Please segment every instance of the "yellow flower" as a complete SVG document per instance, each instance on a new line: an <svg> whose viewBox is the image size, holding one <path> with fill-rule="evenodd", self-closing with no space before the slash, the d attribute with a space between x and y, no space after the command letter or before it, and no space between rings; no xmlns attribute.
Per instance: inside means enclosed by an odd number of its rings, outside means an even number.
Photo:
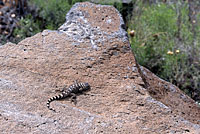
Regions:
<svg viewBox="0 0 200 134"><path fill-rule="evenodd" d="M133 31L132 29L129 33L130 36L133 37L134 37L135 33L134 29Z"/></svg>
<svg viewBox="0 0 200 134"><path fill-rule="evenodd" d="M180 53L180 50L176 50L176 53Z"/></svg>
<svg viewBox="0 0 200 134"><path fill-rule="evenodd" d="M17 16L13 13L12 15L11 13L11 17L14 18Z"/></svg>
<svg viewBox="0 0 200 134"><path fill-rule="evenodd" d="M167 53L169 55L173 55L173 52L169 50Z"/></svg>

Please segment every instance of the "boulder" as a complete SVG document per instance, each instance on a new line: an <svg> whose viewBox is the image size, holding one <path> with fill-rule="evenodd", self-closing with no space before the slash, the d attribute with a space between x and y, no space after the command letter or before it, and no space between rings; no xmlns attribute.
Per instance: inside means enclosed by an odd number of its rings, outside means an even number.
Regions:
<svg viewBox="0 0 200 134"><path fill-rule="evenodd" d="M199 119L200 108L188 96L183 94L178 88L171 84L162 80L143 67L139 66L136 61L130 46L126 32L124 29L124 23L120 14L114 7L110 6L98 5L87 2L76 3L66 15L66 21L59 29L54 31L46 30L22 41L17 44L9 43L0 47L0 131L4 133L9 133L20 134L24 133L45 134L109 134L156 134L160 133L181 134L185 133L192 134L198 134L200 131L200 117ZM53 101L51 105L57 112L50 111L46 106L47 100L51 97L56 95L66 86L73 84L76 80L80 82L87 82L92 86L90 90L82 94L78 94L76 99L77 103L71 103L69 98L57 101Z"/></svg>

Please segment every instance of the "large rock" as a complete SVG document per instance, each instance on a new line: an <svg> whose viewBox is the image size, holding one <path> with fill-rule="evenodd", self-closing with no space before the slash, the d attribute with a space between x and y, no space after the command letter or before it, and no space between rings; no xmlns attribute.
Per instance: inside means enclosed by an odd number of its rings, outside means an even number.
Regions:
<svg viewBox="0 0 200 134"><path fill-rule="evenodd" d="M159 79L150 72L136 64L124 27L123 21L119 13L114 7L97 5L86 2L75 4L66 16L66 23L61 26L58 31L50 31L46 30L30 38L23 40L18 45L9 43L0 47L0 131L4 133L22 134L23 133L46 134L68 134L72 133L81 134L97 134L101 133L106 134L129 134L148 134L146 133L156 134L160 133L181 134L185 133L192 134L197 134L200 132L199 117L200 110L194 102L177 88L169 83ZM61 101L54 101L50 104L57 112L50 111L46 106L46 103L49 98L57 94L56 90L61 90L66 85L72 84L76 80L83 82L88 82L91 86L91 90L84 94L77 95L77 104L72 104L68 98ZM191 110L196 111L196 117L192 116ZM184 107L178 111L179 107ZM170 100L171 97L176 100Z"/></svg>

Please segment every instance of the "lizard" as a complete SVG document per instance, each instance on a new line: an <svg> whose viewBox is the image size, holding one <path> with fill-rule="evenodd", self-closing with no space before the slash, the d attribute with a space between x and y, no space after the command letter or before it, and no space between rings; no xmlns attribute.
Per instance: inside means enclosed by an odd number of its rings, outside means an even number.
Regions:
<svg viewBox="0 0 200 134"><path fill-rule="evenodd" d="M54 96L50 98L49 98L46 104L46 105L48 109L53 111L56 112L55 109L54 109L50 107L50 103L55 100L58 100L63 99L68 97L72 97L72 99L75 98L77 93L82 93L82 92L90 89L90 85L87 83L79 83L75 82L74 84L69 86L68 88L64 87L61 94L57 95L58 96Z"/></svg>

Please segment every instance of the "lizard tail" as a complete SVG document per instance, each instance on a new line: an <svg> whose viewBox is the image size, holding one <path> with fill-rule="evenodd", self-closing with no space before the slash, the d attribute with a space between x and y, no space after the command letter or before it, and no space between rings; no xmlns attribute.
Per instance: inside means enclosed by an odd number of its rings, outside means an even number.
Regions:
<svg viewBox="0 0 200 134"><path fill-rule="evenodd" d="M61 94L60 95L52 97L49 99L48 100L46 104L46 105L48 109L53 111L56 112L55 109L51 108L50 105L50 104L52 101L61 99L61 98L65 95Z"/></svg>
<svg viewBox="0 0 200 134"><path fill-rule="evenodd" d="M54 111L55 113L55 109L54 109L50 107L50 103L55 100L53 96L52 98L48 99L47 103L46 104L47 108L50 110Z"/></svg>

